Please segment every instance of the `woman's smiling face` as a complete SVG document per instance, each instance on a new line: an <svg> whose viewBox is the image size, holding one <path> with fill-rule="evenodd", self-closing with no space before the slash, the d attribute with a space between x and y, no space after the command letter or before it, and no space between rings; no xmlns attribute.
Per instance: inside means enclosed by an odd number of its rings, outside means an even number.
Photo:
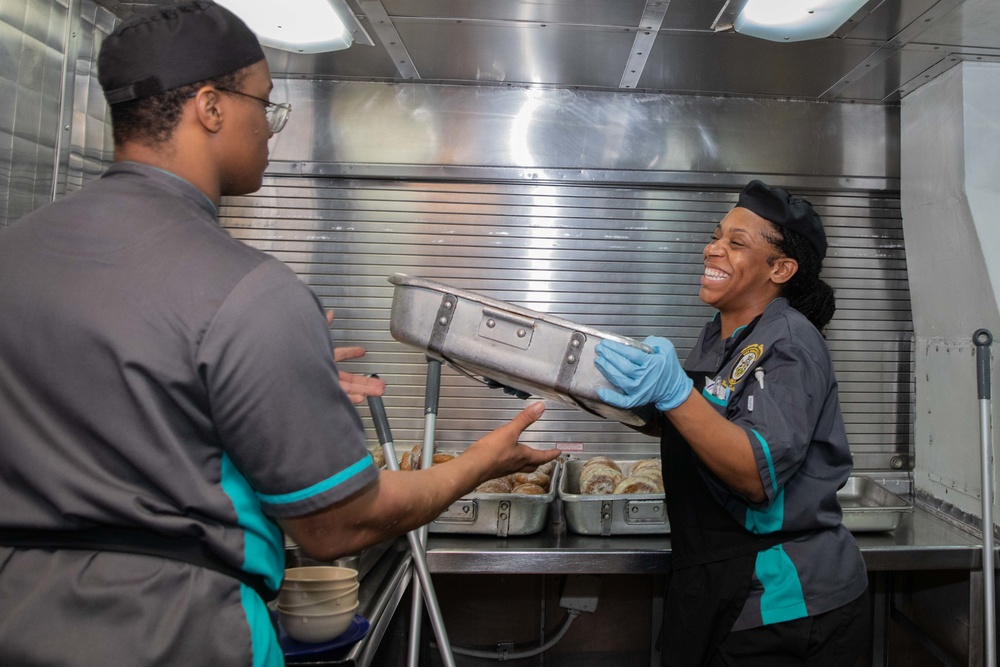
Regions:
<svg viewBox="0 0 1000 667"><path fill-rule="evenodd" d="M785 262L790 261L767 239L779 236L780 232L768 221L747 209L738 207L730 211L717 227L710 242L703 251L704 267L699 295L702 300L724 314L752 310L762 312L764 307L780 294L781 285L791 277Z"/></svg>

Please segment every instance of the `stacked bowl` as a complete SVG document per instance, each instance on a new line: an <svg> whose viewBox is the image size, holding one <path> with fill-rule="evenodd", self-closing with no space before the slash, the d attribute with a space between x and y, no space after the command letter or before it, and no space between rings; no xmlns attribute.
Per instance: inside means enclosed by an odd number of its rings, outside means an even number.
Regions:
<svg viewBox="0 0 1000 667"><path fill-rule="evenodd" d="M277 609L281 626L290 637L301 642L314 643L326 642L343 634L351 626L358 603L358 571L351 568L331 566L314 566L288 568L277 599Z"/></svg>

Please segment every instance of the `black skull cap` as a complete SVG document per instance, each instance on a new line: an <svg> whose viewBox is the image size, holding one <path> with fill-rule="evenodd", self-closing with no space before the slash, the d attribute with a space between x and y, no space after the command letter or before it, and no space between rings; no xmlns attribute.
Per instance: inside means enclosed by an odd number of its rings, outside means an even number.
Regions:
<svg viewBox="0 0 1000 667"><path fill-rule="evenodd" d="M172 5L164 5L149 11L138 12L117 26L103 41L98 58L98 78L108 103L112 105L152 96L178 87L228 74L263 60L265 56L257 38L244 22L229 10L208 0L198 0Z"/></svg>
<svg viewBox="0 0 1000 667"><path fill-rule="evenodd" d="M745 208L779 226L797 232L810 242L821 260L825 258L828 246L822 221L808 200L790 195L786 190L769 186L757 179L749 182L740 194L737 206Z"/></svg>

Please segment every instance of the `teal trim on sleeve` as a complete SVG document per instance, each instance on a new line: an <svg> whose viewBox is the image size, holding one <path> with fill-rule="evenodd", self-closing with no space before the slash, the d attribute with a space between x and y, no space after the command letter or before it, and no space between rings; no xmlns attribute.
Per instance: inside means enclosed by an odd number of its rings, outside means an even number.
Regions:
<svg viewBox="0 0 1000 667"><path fill-rule="evenodd" d="M715 405L722 406L726 406L727 402L721 399L714 396L703 389L702 393L703 397L711 403Z"/></svg>
<svg viewBox="0 0 1000 667"><path fill-rule="evenodd" d="M766 509L758 510L747 507L745 522L745 529L755 534L767 534L776 532L782 529L784 514L784 488L775 497L773 501Z"/></svg>
<svg viewBox="0 0 1000 667"><path fill-rule="evenodd" d="M268 518L261 509L259 500L248 482L236 468L228 456L223 453L221 467L221 487L232 501L237 517L237 523L244 531L244 561L242 567L245 571L263 576L268 586L274 590L279 588L283 577L285 560L283 535L278 525Z"/></svg>
<svg viewBox="0 0 1000 667"><path fill-rule="evenodd" d="M252 667L283 667L285 663L283 652L278 641L267 607L258 595L246 585L241 583L241 600L250 630L252 657Z"/></svg>
<svg viewBox="0 0 1000 667"><path fill-rule="evenodd" d="M768 470L772 484L773 489L776 495L778 491L776 476L772 457L769 446L764 438L755 430L751 428L751 431L760 443L762 447L768 467Z"/></svg>
<svg viewBox="0 0 1000 667"><path fill-rule="evenodd" d="M364 458L347 468L324 480L304 489L295 492L273 495L257 494L261 500L270 504L285 504L303 500L333 488L345 482L374 464L371 454L367 454Z"/></svg>
<svg viewBox="0 0 1000 667"><path fill-rule="evenodd" d="M755 568L755 573L764 590L760 601L762 621L764 625L794 620L808 616L800 579L793 563L781 545L777 545L757 554Z"/></svg>

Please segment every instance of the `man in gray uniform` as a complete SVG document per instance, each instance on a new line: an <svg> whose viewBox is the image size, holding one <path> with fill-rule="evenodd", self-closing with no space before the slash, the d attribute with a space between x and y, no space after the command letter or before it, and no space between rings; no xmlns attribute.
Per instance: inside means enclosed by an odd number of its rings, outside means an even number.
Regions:
<svg viewBox="0 0 1000 667"><path fill-rule="evenodd" d="M537 403L445 464L412 473L379 472L366 449L362 424L349 396L380 395L382 382L338 372L321 303L284 264L229 237L216 223L220 197L255 191L261 183L270 137L282 128L290 108L269 102L272 80L258 40L236 16L209 1L169 6L131 18L105 39L99 59L99 78L112 110L117 162L99 179L15 223L0 236L0 486L0 665L281 665L284 660L264 602L280 585L284 567L283 530L312 556L326 561L410 530L432 519L453 501L487 479L548 462L558 454L519 445L517 437L544 409Z"/></svg>
<svg viewBox="0 0 1000 667"><path fill-rule="evenodd" d="M818 277L828 245L821 221L809 202L754 180L741 192L737 206L721 221L705 251L700 297L719 312L705 327L682 368L671 341L648 336L652 354L607 341L597 346L597 366L623 393L602 389L601 398L622 408L653 403L664 415L661 439L672 547L671 572L665 603L663 656L665 664L692 667L799 665L853 667L865 645L867 633L867 571L856 542L844 525L836 494L851 472L852 462L831 359L821 331L835 312L832 289Z"/></svg>

